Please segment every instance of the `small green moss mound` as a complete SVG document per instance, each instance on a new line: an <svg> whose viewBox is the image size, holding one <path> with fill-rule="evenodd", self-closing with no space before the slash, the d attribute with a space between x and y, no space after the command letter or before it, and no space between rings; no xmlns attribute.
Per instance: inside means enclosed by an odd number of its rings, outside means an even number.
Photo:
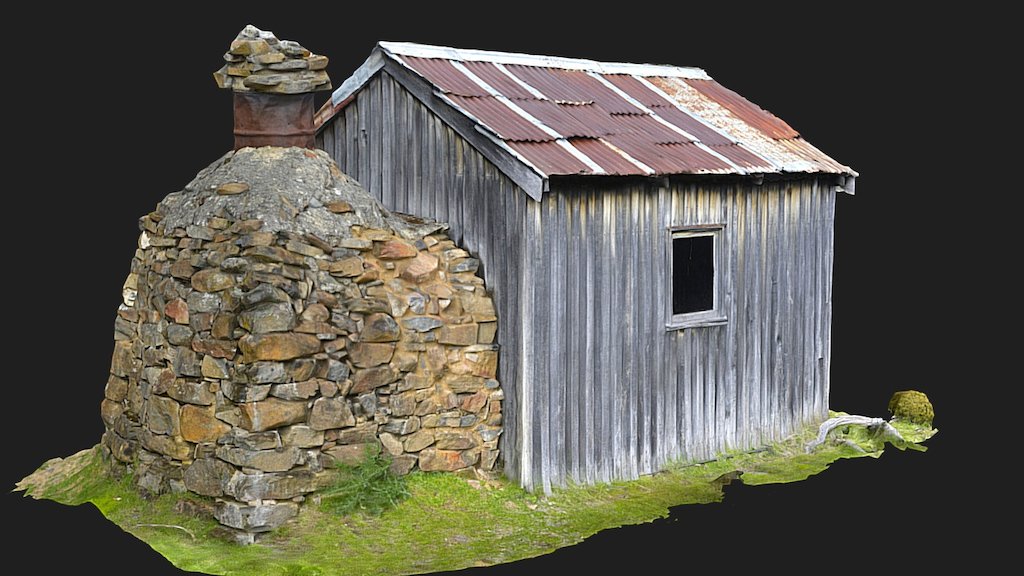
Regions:
<svg viewBox="0 0 1024 576"><path fill-rule="evenodd" d="M928 398L924 393L914 390L907 390L894 393L889 402L888 409L896 419L909 421L915 423L930 426L934 417L934 410Z"/></svg>
<svg viewBox="0 0 1024 576"><path fill-rule="evenodd" d="M321 493L321 505L324 510L343 515L359 512L377 516L386 510L392 508L410 495L404 477L393 474L389 468L391 460L373 450L367 450L363 460L355 465L338 464L338 476L335 482Z"/></svg>

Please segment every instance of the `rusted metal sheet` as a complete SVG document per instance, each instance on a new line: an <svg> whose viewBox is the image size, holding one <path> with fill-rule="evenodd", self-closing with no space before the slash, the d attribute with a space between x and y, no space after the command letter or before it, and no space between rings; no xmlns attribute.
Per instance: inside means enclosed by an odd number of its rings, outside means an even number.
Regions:
<svg viewBox="0 0 1024 576"><path fill-rule="evenodd" d="M583 174L592 174L594 171L567 151L564 147L553 141L543 142L519 141L510 141L509 146L522 155L535 166L546 173L555 173L564 175Z"/></svg>
<svg viewBox="0 0 1024 576"><path fill-rule="evenodd" d="M774 139L791 139L800 135L782 120L713 80L683 80L688 84L728 109L745 122Z"/></svg>
<svg viewBox="0 0 1024 576"><path fill-rule="evenodd" d="M308 93L291 95L248 92L233 92L234 130L234 148L269 146L294 146L313 149L315 147L314 106L313 93Z"/></svg>
<svg viewBox="0 0 1024 576"><path fill-rule="evenodd" d="M756 172L773 172L773 166L761 157L739 145L730 143L730 144L715 146L709 146L710 149L724 156L731 162L749 171Z"/></svg>
<svg viewBox="0 0 1024 576"><path fill-rule="evenodd" d="M536 118L566 138L581 137L590 137L595 138L611 132L615 128L607 122L599 123L589 122L580 119L572 113L575 109L586 108L593 109L594 105L577 106L557 104L549 100L529 99L519 99L514 102ZM604 120L608 120L608 114L602 110L596 113Z"/></svg>
<svg viewBox="0 0 1024 576"><path fill-rule="evenodd" d="M600 139L592 138L571 139L571 143L589 157L602 166L606 173L610 175L644 175L645 171L622 154Z"/></svg>
<svg viewBox="0 0 1024 576"><path fill-rule="evenodd" d="M489 94L463 74L452 66L451 61L440 59L427 59L408 56L401 56L402 60L410 67L444 92L462 96L488 96Z"/></svg>
<svg viewBox="0 0 1024 576"><path fill-rule="evenodd" d="M504 72L496 65L488 62L469 61L462 64L474 74L475 74L500 93L511 99L537 99L537 97L521 84L514 79L511 75Z"/></svg>
<svg viewBox="0 0 1024 576"><path fill-rule="evenodd" d="M583 71L533 66L510 65L506 67L516 76L542 93L548 98L557 102L595 102L612 114L631 114L642 113L639 109L626 101Z"/></svg>
<svg viewBox="0 0 1024 576"><path fill-rule="evenodd" d="M700 69L668 66L598 62L587 60L397 43L381 43L372 55L318 115L318 126L343 110L357 88L353 85L379 71L381 59L390 59L427 81L424 87L436 93L476 124L476 128L523 166L543 179L557 175L592 174L753 174L799 172L856 175L853 170L835 161L802 139L788 124L711 79Z"/></svg>
<svg viewBox="0 0 1024 576"><path fill-rule="evenodd" d="M453 95L447 95L456 105L476 118L501 138L508 141L546 141L555 139L550 135L542 130L525 118L515 113L504 104L491 96L473 97L465 97Z"/></svg>

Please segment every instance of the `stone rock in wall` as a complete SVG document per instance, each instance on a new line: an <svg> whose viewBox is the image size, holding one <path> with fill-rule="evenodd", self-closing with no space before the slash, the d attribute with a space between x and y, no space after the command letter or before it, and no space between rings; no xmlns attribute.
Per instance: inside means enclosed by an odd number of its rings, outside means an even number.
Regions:
<svg viewBox="0 0 1024 576"><path fill-rule="evenodd" d="M419 453L419 466L422 471L454 471L470 467L476 463L478 457L475 453L453 450L445 450L433 448L426 448Z"/></svg>
<svg viewBox="0 0 1024 576"><path fill-rule="evenodd" d="M374 442L353 444L339 445L323 451L326 456L328 456L331 461L347 465L356 465L363 461L368 454L375 454L379 452L380 445Z"/></svg>
<svg viewBox="0 0 1024 576"><path fill-rule="evenodd" d="M418 452L434 444L435 438L433 431L429 429L422 429L407 436L404 441L404 450L407 452Z"/></svg>
<svg viewBox="0 0 1024 576"><path fill-rule="evenodd" d="M213 406L202 407L189 404L182 407L180 417L181 436L184 440L197 443L204 442L215 442L230 432L231 427L216 418Z"/></svg>
<svg viewBox="0 0 1024 576"><path fill-rule="evenodd" d="M240 404L241 416L240 426L249 432L257 432L276 428L305 421L307 413L306 403L287 401L274 398L270 398L262 401Z"/></svg>
<svg viewBox="0 0 1024 576"><path fill-rule="evenodd" d="M413 282L422 282L438 269L438 259L434 256L425 252L420 252L411 260L405 266L401 273L401 277L406 280Z"/></svg>
<svg viewBox="0 0 1024 576"><path fill-rule="evenodd" d="M312 448L324 445L324 432L321 430L315 430L309 426L300 424L285 427L280 429L280 440L282 444L302 448Z"/></svg>
<svg viewBox="0 0 1024 576"><path fill-rule="evenodd" d="M272 430L251 433L241 429L237 428L231 431L230 437L222 438L221 442L249 450L269 450L282 447L281 437L277 430Z"/></svg>
<svg viewBox="0 0 1024 576"><path fill-rule="evenodd" d="M191 342L191 347L195 352L206 355L211 355L217 358L230 359L234 357L237 347L237 345L234 340L221 340L200 335L193 338Z"/></svg>
<svg viewBox="0 0 1024 576"><path fill-rule="evenodd" d="M433 431L436 441L436 446L438 449L451 450L464 450L475 447L477 443L474 438L474 434L468 430L456 428L457 429L448 429L438 428Z"/></svg>
<svg viewBox="0 0 1024 576"><path fill-rule="evenodd" d="M191 491L204 496L217 497L224 495L223 486L236 472L234 467L216 458L201 458L185 468L183 478L186 488Z"/></svg>
<svg viewBox="0 0 1024 576"><path fill-rule="evenodd" d="M313 403L308 422L309 427L314 430L320 431L351 426L357 423L346 399L339 397L333 398L320 398Z"/></svg>
<svg viewBox="0 0 1024 576"><path fill-rule="evenodd" d="M317 489L319 480L316 474L309 470L296 470L288 472L241 474L236 473L224 482L223 492L228 495L240 501L249 502L260 500L288 500L313 491Z"/></svg>
<svg viewBox="0 0 1024 576"><path fill-rule="evenodd" d="M237 466L257 469L266 472L282 472L287 471L300 463L300 453L296 447L289 447L267 450L248 450L243 448L226 446L219 446L216 450L216 456L221 459Z"/></svg>
<svg viewBox="0 0 1024 576"><path fill-rule="evenodd" d="M191 285L193 289L203 293L219 292L232 287L235 283L233 275L226 273L214 268L209 268L193 273L191 277Z"/></svg>
<svg viewBox="0 0 1024 576"><path fill-rule="evenodd" d="M324 438L335 440L340 444L354 444L377 443L378 425L374 422L367 422L351 427L329 431Z"/></svg>
<svg viewBox="0 0 1024 576"><path fill-rule="evenodd" d="M399 340L401 334L399 326L390 315L383 313L376 313L369 316L365 319L363 329L360 335L360 342L395 342Z"/></svg>
<svg viewBox="0 0 1024 576"><path fill-rule="evenodd" d="M418 461L418 457L415 455L404 454L397 456L392 456L389 468L390 472L398 476L402 476L407 474L411 471Z"/></svg>
<svg viewBox="0 0 1024 576"><path fill-rule="evenodd" d="M270 395L286 400L303 400L308 399L318 394L320 389L318 380L304 380L306 381L277 384L273 385L270 391Z"/></svg>
<svg viewBox="0 0 1024 576"><path fill-rule="evenodd" d="M201 363L201 372L203 377L215 379L226 379L230 377L230 373L227 367L227 364L224 359L218 359L209 355L205 355Z"/></svg>
<svg viewBox="0 0 1024 576"><path fill-rule="evenodd" d="M266 303L244 311L238 317L239 323L242 327L252 333L283 332L291 330L295 325L295 314L290 304L286 303Z"/></svg>
<svg viewBox="0 0 1024 576"><path fill-rule="evenodd" d="M159 434L155 434L148 430L144 429L140 432L140 442L143 447L150 451L165 455L175 460L183 461L189 459L192 453L192 445L186 442L178 436L168 436Z"/></svg>
<svg viewBox="0 0 1024 576"><path fill-rule="evenodd" d="M313 335L286 332L282 333L252 334L244 336L238 343L243 353L245 362L251 362L259 360L288 360L310 355L320 351L321 347L320 341Z"/></svg>
<svg viewBox="0 0 1024 576"><path fill-rule="evenodd" d="M189 404L193 404L207 406L213 404L216 398L215 393L211 390L208 382L190 380L183 378L177 378L173 382L166 390L166 394L177 401Z"/></svg>
<svg viewBox="0 0 1024 576"><path fill-rule="evenodd" d="M369 368L389 363L391 360L395 350L395 344L390 343L353 342L347 346L349 358L356 367L361 368Z"/></svg>
<svg viewBox="0 0 1024 576"><path fill-rule="evenodd" d="M243 383L234 382L230 380L223 380L221 383L221 390L224 396L229 400L236 403L244 403L259 402L265 400L268 396L271 388L271 384L253 385L247 385Z"/></svg>
<svg viewBox="0 0 1024 576"><path fill-rule="evenodd" d="M360 394L391 383L397 380L400 374L396 369L389 365L385 365L361 370L355 373L353 380L353 385L350 391L351 394Z"/></svg>
<svg viewBox="0 0 1024 576"><path fill-rule="evenodd" d="M443 344L462 346L468 346L477 343L477 324L471 322L470 324L452 325L446 325L441 329L438 337L438 341Z"/></svg>
<svg viewBox="0 0 1024 576"><path fill-rule="evenodd" d="M296 515L298 511L298 504L291 502L264 503L254 506L228 501L219 501L213 515L220 523L230 527L251 532L266 532L278 527Z"/></svg>
<svg viewBox="0 0 1024 576"><path fill-rule="evenodd" d="M127 380L118 377L114 375L110 375L104 390L105 399L115 402L119 402L123 400L127 397L128 384Z"/></svg>
<svg viewBox="0 0 1024 576"><path fill-rule="evenodd" d="M249 384L265 384L284 383L288 381L288 376L284 364L279 362L258 361L249 365L245 372L245 376Z"/></svg>
<svg viewBox="0 0 1024 576"><path fill-rule="evenodd" d="M172 399L159 396L152 396L147 403L146 416L146 423L150 431L156 434L161 434L175 436L180 434L180 405Z"/></svg>

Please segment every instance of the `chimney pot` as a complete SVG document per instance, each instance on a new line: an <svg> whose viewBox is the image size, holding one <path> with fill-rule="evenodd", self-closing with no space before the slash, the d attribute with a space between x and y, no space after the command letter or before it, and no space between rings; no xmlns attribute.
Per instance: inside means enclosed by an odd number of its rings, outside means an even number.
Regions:
<svg viewBox="0 0 1024 576"><path fill-rule="evenodd" d="M327 57L312 53L296 42L277 39L272 32L260 30L248 24L231 43L228 52L224 54L225 65L213 75L218 86L233 91L235 149L263 146L292 146L313 148L315 130L313 92L332 89L326 70Z"/></svg>

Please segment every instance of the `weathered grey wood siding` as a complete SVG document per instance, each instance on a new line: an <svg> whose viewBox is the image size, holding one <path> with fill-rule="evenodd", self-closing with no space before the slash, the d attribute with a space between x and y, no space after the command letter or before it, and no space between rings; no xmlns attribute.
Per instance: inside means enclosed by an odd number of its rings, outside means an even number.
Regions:
<svg viewBox="0 0 1024 576"><path fill-rule="evenodd" d="M505 395L501 454L507 471L517 470L519 450L512 443L518 436L516 414L518 410L517 376L520 372L518 341L521 328L520 293L523 281L522 230L528 196L459 135L385 72L380 72L317 137L317 145L331 155L346 173L356 179L387 207L400 212L430 217L449 224L451 238L479 258L486 285L492 294L499 320L497 340L502 346L499 356L499 375Z"/></svg>
<svg viewBox="0 0 1024 576"><path fill-rule="evenodd" d="M709 460L724 450L752 448L826 418L829 380L832 248L835 193L832 187L812 179L764 184L683 181L615 183L611 179L556 181L541 203L530 203L527 212L525 261L532 264L521 298L525 346L519 424L524 440L520 480L527 486L547 490L570 479L584 484L654 473L672 460ZM725 310L729 322L720 326L667 330L671 316L670 227L723 223Z"/></svg>
<svg viewBox="0 0 1024 576"><path fill-rule="evenodd" d="M829 380L832 248L835 193L828 178L752 184L749 180L617 180L609 178L553 180L541 203L532 200L462 137L383 71L318 135L318 144L389 208L449 222L453 239L479 257L499 315L500 377L506 396L502 452L507 474L528 488L546 490L570 480L586 484L653 473L671 461L710 459L723 450L752 448L826 417ZM727 324L670 331L670 227L723 223Z"/></svg>

